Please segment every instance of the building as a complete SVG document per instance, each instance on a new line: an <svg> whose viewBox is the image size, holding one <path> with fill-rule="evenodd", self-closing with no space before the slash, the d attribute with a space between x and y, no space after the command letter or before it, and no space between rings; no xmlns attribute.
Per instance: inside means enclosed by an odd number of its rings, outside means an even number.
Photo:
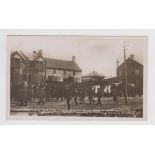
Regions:
<svg viewBox="0 0 155 155"><path fill-rule="evenodd" d="M131 85L134 86L135 90L134 90L136 94L142 95L143 93L143 65L135 59L134 55L132 55L126 60L127 74L128 89L128 93L130 93L130 87ZM124 85L125 79L125 66L124 61L120 66L118 63L120 61L117 61L117 66L116 71L117 76L115 77L114 77L107 79L107 82L110 83L120 83L123 87L125 84Z"/></svg>
<svg viewBox="0 0 155 155"><path fill-rule="evenodd" d="M137 61L135 60L133 55L131 55L126 61L127 73L127 77L128 83L131 83L137 85L143 85L143 65ZM117 78L118 76L120 80L123 81L125 77L123 76L125 75L124 72L124 66L125 68L124 61L122 64L117 67Z"/></svg>
<svg viewBox="0 0 155 155"><path fill-rule="evenodd" d="M74 82L81 82L82 71L81 70L75 61L75 57L73 55L72 61L61 60L49 58L45 58L44 59L42 50L38 50L40 51L33 51L33 53L32 55L28 57L21 51L15 51L11 53L11 82L22 81L26 81L29 83L42 83L47 80L52 81L57 81L61 82L68 78L72 78Z"/></svg>
<svg viewBox="0 0 155 155"><path fill-rule="evenodd" d="M34 53L30 56L29 57L28 75L28 81L27 79L28 83L30 81L32 83L43 83L46 79L46 61L43 57L42 52L42 50L37 51L39 52L35 51L32 52Z"/></svg>
<svg viewBox="0 0 155 155"><path fill-rule="evenodd" d="M81 82L82 71L78 65L77 64L75 60L75 56L73 56L71 61L55 59L49 58L45 58L46 62L46 79L49 80L56 81L60 81L60 82L64 81L69 78L73 80L75 82Z"/></svg>
<svg viewBox="0 0 155 155"><path fill-rule="evenodd" d="M128 85L132 85L130 84L134 85L135 89L136 89L137 93L142 94L143 94L143 65L137 61L135 60L134 55L132 55L126 60L127 74L127 79ZM124 67L125 67L124 62L122 64L117 67L117 77L118 77L120 82L123 83L123 82L125 78Z"/></svg>
<svg viewBox="0 0 155 155"><path fill-rule="evenodd" d="M91 83L95 83L93 84L98 83L104 82L103 81L105 77L104 75L100 74L99 74L95 71L94 71L90 73L85 75L82 77L82 81L86 83L88 82Z"/></svg>
<svg viewBox="0 0 155 155"><path fill-rule="evenodd" d="M42 56L41 51L35 52L37 51L34 51L32 57L28 57L21 51L15 51L11 53L11 82L14 82L19 81L17 82L26 81L32 83L41 83L45 80L46 76L45 68L46 64L46 62L44 58Z"/></svg>
<svg viewBox="0 0 155 155"><path fill-rule="evenodd" d="M24 79L27 75L28 60L28 56L27 58L26 55L20 51L15 51L11 53L11 66L10 66L11 68L10 73L11 71L10 77L12 82L16 81L20 81L24 80Z"/></svg>

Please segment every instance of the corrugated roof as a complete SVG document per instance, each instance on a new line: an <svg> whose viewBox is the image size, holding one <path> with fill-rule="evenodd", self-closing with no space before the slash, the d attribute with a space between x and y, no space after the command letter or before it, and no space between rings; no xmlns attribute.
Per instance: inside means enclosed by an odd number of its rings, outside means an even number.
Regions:
<svg viewBox="0 0 155 155"><path fill-rule="evenodd" d="M65 70L80 71L82 70L80 68L75 62L71 61L63 60L48 58L43 58L46 60L46 64L47 68L63 69Z"/></svg>

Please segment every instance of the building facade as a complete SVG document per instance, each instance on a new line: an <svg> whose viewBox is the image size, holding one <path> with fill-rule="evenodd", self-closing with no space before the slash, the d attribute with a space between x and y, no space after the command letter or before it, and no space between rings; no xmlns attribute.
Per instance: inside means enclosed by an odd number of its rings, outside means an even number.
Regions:
<svg viewBox="0 0 155 155"><path fill-rule="evenodd" d="M129 83L137 85L141 85L142 87L143 83L143 65L138 62L132 58L128 58L126 61L127 73L127 77L128 83ZM125 68L124 70L125 66L123 62L121 65L117 67L117 77L119 77L120 81L123 81L125 77L124 78L125 73L124 75Z"/></svg>
<svg viewBox="0 0 155 155"><path fill-rule="evenodd" d="M74 82L81 82L82 71L76 63L75 61L75 57L73 57L72 61L61 60L48 58L44 58L42 54L42 51L41 50L37 52L33 50L33 54L29 57L26 56L23 52L19 51L15 51L11 53L11 71L10 69L11 82L17 82L26 81L29 83L42 83L46 81L46 80L51 81L55 81L62 82L66 79L68 78L72 78Z"/></svg>
<svg viewBox="0 0 155 155"><path fill-rule="evenodd" d="M92 72L83 76L82 79L83 82L92 82L96 83L100 82L104 80L105 76L101 74L99 74L95 71Z"/></svg>
<svg viewBox="0 0 155 155"><path fill-rule="evenodd" d="M49 58L45 58L46 62L46 79L49 80L62 82L69 78L70 78L74 81L72 82L77 82L79 83L83 80L81 79L82 75L82 71L78 65L77 64L75 60L75 59L74 55L71 61L70 61L55 59Z"/></svg>
<svg viewBox="0 0 155 155"><path fill-rule="evenodd" d="M143 65L137 61L135 59L133 55L131 55L126 61L127 77L127 84L128 96L142 95L143 93ZM116 77L113 77L106 79L106 83L109 85L114 84L119 84L121 86L122 94L124 93L125 89L125 66L124 61L120 66L117 60Z"/></svg>
<svg viewBox="0 0 155 155"><path fill-rule="evenodd" d="M24 80L24 79L27 75L28 59L20 50L20 52L16 51L14 52L12 52L11 55L11 62L10 66L11 64L10 68L11 66L10 71L11 73L10 74L11 82L17 81L21 81Z"/></svg>
<svg viewBox="0 0 155 155"><path fill-rule="evenodd" d="M129 57L126 61L127 73L127 78L128 86L130 87L132 85L134 86L135 90L137 93L142 95L143 93L143 65L135 60L133 56ZM123 84L125 77L125 64L123 63L117 67L117 76L119 80L119 82Z"/></svg>
<svg viewBox="0 0 155 155"><path fill-rule="evenodd" d="M11 75L10 73L11 78L11 82L18 82L27 81L29 83L40 83L44 82L45 78L46 78L45 69L46 63L44 59L41 54L38 53L34 51L32 57L27 57L23 52L19 51L16 51L11 53Z"/></svg>

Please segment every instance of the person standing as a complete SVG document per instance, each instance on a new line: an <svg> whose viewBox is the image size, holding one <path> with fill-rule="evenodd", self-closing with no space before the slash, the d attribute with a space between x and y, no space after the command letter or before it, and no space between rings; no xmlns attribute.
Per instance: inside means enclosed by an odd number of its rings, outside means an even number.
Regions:
<svg viewBox="0 0 155 155"><path fill-rule="evenodd" d="M100 104L101 106L101 99L102 95L101 88L98 88L97 94L97 98L98 98L97 104Z"/></svg>
<svg viewBox="0 0 155 155"><path fill-rule="evenodd" d="M88 90L88 96L90 105L92 103L94 103L94 98L93 100L94 92L93 87L89 87Z"/></svg>
<svg viewBox="0 0 155 155"><path fill-rule="evenodd" d="M40 84L37 84L36 89L36 96L37 100L39 100L40 94Z"/></svg>
<svg viewBox="0 0 155 155"><path fill-rule="evenodd" d="M40 85L39 92L39 100L38 105L42 104L40 103L44 104L45 93L45 89L44 85Z"/></svg>
<svg viewBox="0 0 155 155"><path fill-rule="evenodd" d="M77 106L78 103L78 88L76 86L73 91L74 97L74 101Z"/></svg>
<svg viewBox="0 0 155 155"><path fill-rule="evenodd" d="M46 101L47 103L50 99L50 88L48 83L45 83L45 95Z"/></svg>
<svg viewBox="0 0 155 155"><path fill-rule="evenodd" d="M24 81L22 85L23 89L23 96L24 102L24 106L27 106L28 100L28 82L26 81Z"/></svg>
<svg viewBox="0 0 155 155"><path fill-rule="evenodd" d="M113 85L111 89L112 97L113 95L113 100L114 104L118 103L118 90L116 85Z"/></svg>
<svg viewBox="0 0 155 155"><path fill-rule="evenodd" d="M27 90L27 101L30 102L32 101L32 86L29 82Z"/></svg>
<svg viewBox="0 0 155 155"><path fill-rule="evenodd" d="M70 109L70 100L72 99L72 95L71 90L69 84L67 84L65 88L65 98L67 103L68 109L69 111Z"/></svg>
<svg viewBox="0 0 155 155"><path fill-rule="evenodd" d="M21 106L26 106L27 104L27 88L24 82L21 82L19 85L19 101Z"/></svg>
<svg viewBox="0 0 155 155"><path fill-rule="evenodd" d="M85 89L83 85L81 85L78 90L79 97L80 101L80 103L84 103L85 95Z"/></svg>
<svg viewBox="0 0 155 155"><path fill-rule="evenodd" d="M98 84L94 86L94 91L95 95L93 96L97 97L98 90L100 87L100 85Z"/></svg>

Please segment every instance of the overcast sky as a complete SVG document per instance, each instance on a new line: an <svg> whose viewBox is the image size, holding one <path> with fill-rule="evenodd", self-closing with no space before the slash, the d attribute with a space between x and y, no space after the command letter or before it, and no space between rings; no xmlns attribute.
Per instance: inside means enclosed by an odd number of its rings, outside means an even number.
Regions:
<svg viewBox="0 0 155 155"><path fill-rule="evenodd" d="M20 50L24 52L28 56L33 52L31 51L42 49L44 57L49 57L59 59L71 60L73 55L74 57L75 55L77 64L79 65L83 72L83 75L91 72L95 70L95 71L108 77L116 75L116 62L118 58L121 64L123 60L123 40L127 41L129 45L126 52L127 58L131 54L135 54L135 59L142 63L143 63L143 56L145 52L147 52L147 37L108 37L74 36L8 36L8 48L9 52L16 50Z"/></svg>

